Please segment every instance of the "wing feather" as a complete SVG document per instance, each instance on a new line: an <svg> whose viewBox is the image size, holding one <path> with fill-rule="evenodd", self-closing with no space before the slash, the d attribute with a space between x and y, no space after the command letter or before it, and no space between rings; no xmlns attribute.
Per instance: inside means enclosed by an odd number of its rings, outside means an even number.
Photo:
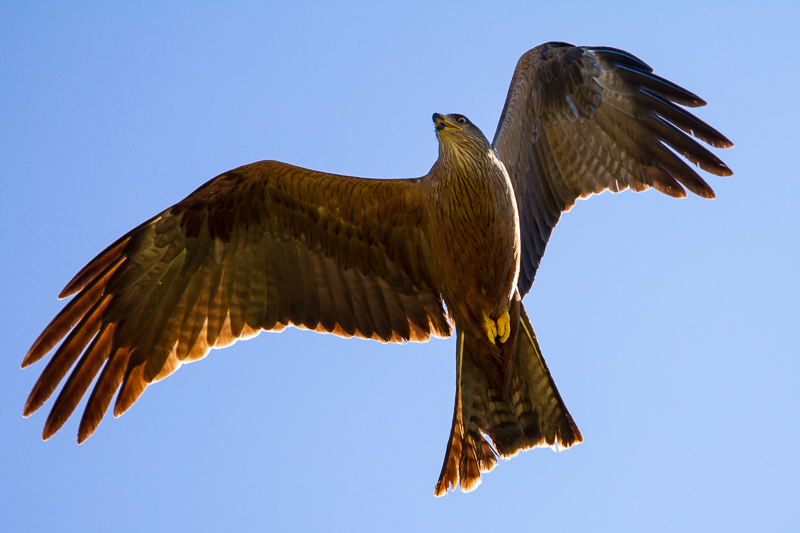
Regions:
<svg viewBox="0 0 800 533"><path fill-rule="evenodd" d="M320 292L318 278L314 266L314 255L302 252L307 248L304 242L293 242L294 252L298 260L300 278L302 282L298 289L303 292L305 305L304 307L305 315L302 323L309 329L313 330L317 330L320 320Z"/></svg>
<svg viewBox="0 0 800 533"><path fill-rule="evenodd" d="M364 285L366 280L351 268L343 273L345 275L348 291L352 296L353 312L357 330L357 335L367 339L372 338L375 332L375 323L370 315L370 309ZM381 316L375 316L375 321L380 320Z"/></svg>
<svg viewBox="0 0 800 533"><path fill-rule="evenodd" d="M60 429L75 409L96 375L107 359L110 354L113 336L114 324L106 324L100 333L95 336L93 341L86 350L62 389L52 408L46 421L43 433L43 439L47 440Z"/></svg>
<svg viewBox="0 0 800 533"><path fill-rule="evenodd" d="M110 278L125 260L122 256L111 263L103 262L106 266L104 270L99 270L97 277L84 285L80 296L75 298L56 316L35 341L22 363L23 368L39 360L54 348L58 343L86 314L102 297L106 286Z"/></svg>
<svg viewBox="0 0 800 533"><path fill-rule="evenodd" d="M24 416L29 416L45 403L52 394L57 386L81 354L86 345L90 343L100 329L102 313L107 309L110 299L107 295L101 298L86 314L77 325L69 334L48 363L30 394L23 413Z"/></svg>
<svg viewBox="0 0 800 533"><path fill-rule="evenodd" d="M271 239L265 239L264 245L264 249L260 255L261 261L266 273L266 279L265 293L266 298L265 317L263 324L259 325L262 329L269 330L274 330L278 324L285 324L286 319L281 316L281 304L286 308L285 302L281 302L281 293L280 288L284 278L283 274L282 253L279 243Z"/></svg>
<svg viewBox="0 0 800 533"><path fill-rule="evenodd" d="M387 342L425 341L432 335L450 335L440 292L431 280L420 212L423 199L416 180L371 180L323 174L275 162L260 162L230 171L205 184L187 198L123 236L80 271L61 294L77 294L37 339L23 362L23 367L43 357L63 340L34 387L25 408L26 417L43 405L74 365L45 423L44 438L52 436L70 416L94 380L94 386L80 422L79 443L95 432L116 391L115 417L123 414L150 384L169 376L184 363L203 358L211 348L220 348L264 330L280 331L289 325L347 337L355 335Z"/></svg>
<svg viewBox="0 0 800 533"><path fill-rule="evenodd" d="M628 52L608 47L577 47L564 43L546 43L524 54L517 65L493 143L499 158L505 164L514 187L520 214L522 253L518 289L523 296L530 289L550 235L562 213L569 210L577 200L607 190L617 192L627 189L642 191L652 187L673 197L685 197L684 187L703 197L714 198L713 190L679 155L713 175L727 176L733 173L718 157L692 139L691 135L716 148L728 148L733 144L719 132L679 106L696 107L706 104L698 96L655 74L648 65Z"/></svg>
<svg viewBox="0 0 800 533"><path fill-rule="evenodd" d="M114 416L118 417L125 413L138 399L144 392L150 383L144 377L144 372L145 362L135 363L129 359L127 367L114 408ZM135 355L132 351L131 355Z"/></svg>
<svg viewBox="0 0 800 533"><path fill-rule="evenodd" d="M239 260L233 266L233 271L230 277L229 293L231 300L231 304L229 307L229 315L231 336L235 338L240 338L245 325L244 313L249 306L249 298L246 290L248 274L252 270L251 255L244 251L240 254Z"/></svg>
<svg viewBox="0 0 800 533"><path fill-rule="evenodd" d="M114 395L122 382L129 358L129 350L124 349L109 355L104 367L97 380L97 384L92 391L84 411L79 427L78 442L82 443L95 431L106 412Z"/></svg>

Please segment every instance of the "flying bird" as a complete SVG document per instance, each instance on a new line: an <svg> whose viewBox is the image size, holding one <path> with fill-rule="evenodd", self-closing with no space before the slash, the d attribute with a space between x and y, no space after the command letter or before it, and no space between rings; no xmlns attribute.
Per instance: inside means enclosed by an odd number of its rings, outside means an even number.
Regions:
<svg viewBox="0 0 800 533"><path fill-rule="evenodd" d="M498 461L535 446L569 447L583 440L551 377L522 302L533 283L552 230L577 199L603 192L654 188L672 197L684 197L686 189L705 198L714 198L713 190L683 158L716 176L731 176L730 168L691 136L719 149L733 146L723 135L683 108L706 105L698 96L658 76L647 64L629 53L609 47L578 47L553 41L525 52L517 64L493 141L461 114L433 114L440 155L426 175L416 179L367 179L328 174L273 161L259 161L224 173L112 243L70 281L58 298L75 295L36 340L21 364L24 368L56 349L30 394L22 414L27 417L44 405L70 370L45 423L43 438L48 439L63 426L96 378L79 426L78 442L84 442L97 428L116 393L114 416L120 416L135 403L148 386L174 373L181 365L264 330L281 331L288 326L385 342L420 342L456 334L456 388L452 425L435 496L459 486L468 493Z"/></svg>

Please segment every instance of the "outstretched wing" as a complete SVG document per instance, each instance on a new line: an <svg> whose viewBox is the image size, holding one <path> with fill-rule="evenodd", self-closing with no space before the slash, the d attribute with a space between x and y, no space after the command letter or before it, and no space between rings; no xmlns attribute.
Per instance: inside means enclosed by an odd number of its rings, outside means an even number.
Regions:
<svg viewBox="0 0 800 533"><path fill-rule="evenodd" d="M522 240L521 267L518 286L521 295L525 295L531 286L551 233L562 213L569 210L577 200L607 190L617 192L629 188L637 192L653 187L673 197L685 197L683 186L702 197L713 198L714 193L702 178L675 153L713 174L727 177L733 173L722 161L691 138L690 134L717 148L731 147L732 143L720 133L679 106L696 107L706 104L699 97L654 74L649 66L627 52L607 47L577 47L564 43L548 43L528 51L518 62L493 143L499 158L506 166L514 187L519 211Z"/></svg>
<svg viewBox="0 0 800 533"><path fill-rule="evenodd" d="M90 262L66 287L59 297L78 293L36 340L21 366L38 361L64 338L30 394L24 412L25 417L40 408L75 364L46 421L43 438L50 438L70 416L96 375L100 374L89 399L79 429L79 443L89 437L101 421L115 392L120 389L114 412L117 417L129 408L150 384L171 374L184 363L203 358L211 348L220 348L264 330L280 331L289 325L346 337L355 336L389 342L420 341L451 334L438 289L434 287L428 267L428 250L422 230L422 201L416 180L372 180L319 173L269 160L247 165L218 176L180 202L125 235Z"/></svg>

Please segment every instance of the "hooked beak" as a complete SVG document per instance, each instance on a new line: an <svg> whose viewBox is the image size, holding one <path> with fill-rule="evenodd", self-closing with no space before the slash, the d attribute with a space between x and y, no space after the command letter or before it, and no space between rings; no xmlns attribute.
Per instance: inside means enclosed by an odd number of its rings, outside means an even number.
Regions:
<svg viewBox="0 0 800 533"><path fill-rule="evenodd" d="M438 113L434 113L432 118L435 125L437 132L449 129L449 130L462 131L462 128L455 124L449 121L442 115Z"/></svg>

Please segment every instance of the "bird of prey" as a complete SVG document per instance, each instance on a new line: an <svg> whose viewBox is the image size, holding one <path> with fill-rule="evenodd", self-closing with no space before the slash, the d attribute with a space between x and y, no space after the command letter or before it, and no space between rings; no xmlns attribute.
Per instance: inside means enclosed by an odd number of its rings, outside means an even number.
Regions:
<svg viewBox="0 0 800 533"><path fill-rule="evenodd" d="M711 199L714 191L679 155L715 176L732 175L729 167L689 135L718 148L732 147L730 140L683 108L705 105L698 96L654 74L650 67L632 54L609 47L578 47L554 41L527 51L517 64L493 142L462 114L433 114L440 155L426 175L415 179L364 179L317 172L274 161L260 161L231 170L207 182L183 200L130 231L99 254L70 281L59 297L75 296L44 330L22 361L25 368L58 347L26 400L24 417L40 409L71 369L46 421L42 438L48 439L66 422L96 377L77 432L81 443L96 430L116 392L115 417L129 409L149 386L211 351L265 330L280 331L289 326L337 335L400 343L456 335L456 378L454 414L442 470L434 492L438 496L459 485L465 493L475 488L500 457L508 458L527 448L546 445L568 448L583 439L554 384L521 301L532 284L554 226L578 199L605 191L655 189L674 197L685 197L685 189Z"/></svg>

